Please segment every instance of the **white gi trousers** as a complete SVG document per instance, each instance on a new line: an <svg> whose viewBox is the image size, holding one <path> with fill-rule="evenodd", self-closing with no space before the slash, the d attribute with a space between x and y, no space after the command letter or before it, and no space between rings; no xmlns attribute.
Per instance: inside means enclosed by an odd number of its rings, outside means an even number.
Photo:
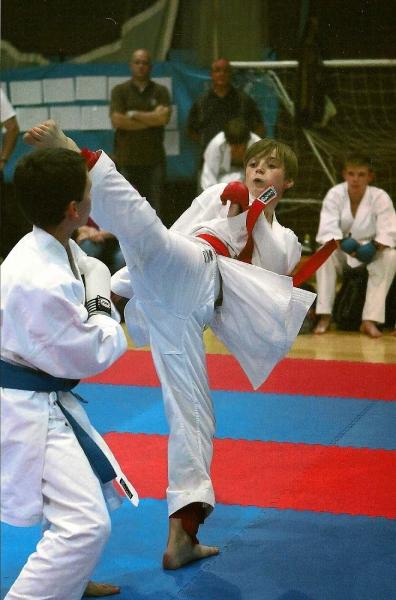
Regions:
<svg viewBox="0 0 396 600"><path fill-rule="evenodd" d="M192 312L182 319L182 328L180 328L180 320L170 309L166 316L166 330L172 329L181 334L176 349L165 340L157 319L164 315L157 314L154 307L146 307L146 318L151 313L153 320L149 327L151 351L158 376L161 383L165 412L169 428L168 449L168 479L167 498L169 515L192 502L199 502L206 504L208 514L215 505L215 496L210 475L215 427L214 411L208 380L203 332L213 318L215 301L220 291L220 277L215 253L211 250L212 261L205 262L206 244L170 234L167 241L173 249L171 262L166 254L159 252L154 259L162 268L162 275L165 281L173 282L175 272L182 281L190 269L195 270L195 280L202 282L203 289L196 294L201 300ZM152 258L144 262L143 269L149 270Z"/></svg>
<svg viewBox="0 0 396 600"><path fill-rule="evenodd" d="M368 320L383 324L385 320L385 309L386 297L396 273L396 249L386 248L376 253L374 260L367 265L368 275L368 279L366 295L362 316L362 320ZM316 314L332 314L336 291L336 287L337 275L341 276L344 268L347 262L347 256L342 250L338 249L332 254L316 273L317 287L317 293Z"/></svg>
<svg viewBox="0 0 396 600"><path fill-rule="evenodd" d="M44 502L43 513L46 524L42 539L38 543L36 550L29 558L4 600L80 600L109 536L111 527L109 515L99 481L95 475L71 428L67 423L63 414L55 403L55 395L49 397L50 406L47 438L44 458L42 488ZM21 485L23 485L23 475L21 475Z"/></svg>
<svg viewBox="0 0 396 600"><path fill-rule="evenodd" d="M215 497L210 472L213 450L213 439L215 431L215 416L208 381L203 334L207 315L198 310L188 320L183 341L183 352L179 354L163 354L155 344L151 348L154 362L161 382L165 411L170 431L168 442L168 479L167 498L169 515L192 502L200 502L205 504L208 512L215 506Z"/></svg>
<svg viewBox="0 0 396 600"><path fill-rule="evenodd" d="M128 268L132 289L126 294L117 286L112 285L114 291L131 298L125 309L125 321L136 345L150 345L158 376L161 383L166 414L170 429L168 463L168 510L170 515L194 501L206 504L208 512L214 505L214 494L210 476L215 421L209 388L203 340L203 329L214 322L215 312L214 306L220 290L220 272L227 270L211 247L198 238L166 229L147 202L116 171L114 165L103 152L91 172L93 209L92 218L105 229L114 233L118 239ZM250 301L253 295L254 312L265 325L267 312L272 316L271 325L278 318L277 329L265 327L264 336L268 342L275 338L274 344L266 344L265 356L259 356L265 362L273 347L276 359L271 368L284 355L295 336L315 295L299 290L310 298L303 311L294 311L294 297L291 279L268 272L263 269L240 263L240 268L236 268L235 291L227 282L227 288L232 292L227 304L233 305L246 287L253 288L247 296ZM245 295L227 319L228 329L235 330L235 319L250 325L242 332L245 338L257 327L255 321L249 318L250 307L246 301L242 318L239 309L244 302ZM260 301L262 285L271 299L264 307ZM240 340L239 332L234 334L234 344L249 345L249 339ZM244 216L237 218L237 229L247 231ZM229 278L233 279L234 269L228 267ZM302 312L297 319L294 312ZM289 329L297 329L289 335Z"/></svg>

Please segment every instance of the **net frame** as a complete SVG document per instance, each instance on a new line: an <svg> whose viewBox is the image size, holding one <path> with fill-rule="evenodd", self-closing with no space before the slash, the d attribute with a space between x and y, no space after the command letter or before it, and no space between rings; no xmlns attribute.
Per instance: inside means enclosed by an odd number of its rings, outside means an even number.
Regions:
<svg viewBox="0 0 396 600"><path fill-rule="evenodd" d="M395 203L396 195L396 59L326 60L322 61L325 87L332 105L336 107L336 112L323 127L306 128L296 125L294 114L294 100L297 88L298 61L231 61L232 66L245 90L253 96L251 82L255 77L263 83L276 96L279 106L274 129L274 137L285 141L294 148L299 158L300 172L296 186L280 205L280 216L283 223L295 230L301 240L306 239L314 240L318 224L322 200L328 189L340 181L342 159L346 152L357 150L372 157L376 175L375 184L387 191Z"/></svg>

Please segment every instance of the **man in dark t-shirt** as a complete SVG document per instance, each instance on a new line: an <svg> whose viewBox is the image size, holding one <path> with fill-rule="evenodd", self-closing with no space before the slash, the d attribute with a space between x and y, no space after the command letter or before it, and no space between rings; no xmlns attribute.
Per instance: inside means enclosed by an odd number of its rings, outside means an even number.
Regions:
<svg viewBox="0 0 396 600"><path fill-rule="evenodd" d="M112 124L115 130L114 151L118 169L155 208L159 213L162 189L164 184L166 172L166 165L164 143L164 127L169 121L171 114L171 104L170 95L167 88L152 81L150 77L152 66L150 54L146 49L138 49L133 52L130 65L132 78L128 81L114 87L111 94L110 116Z"/></svg>
<svg viewBox="0 0 396 600"><path fill-rule="evenodd" d="M187 130L190 137L201 144L202 153L211 139L218 133L224 130L224 126L232 119L240 117L246 122L248 129L261 137L265 136L265 129L262 116L254 100L244 92L234 87L231 82L231 66L228 60L222 58L213 62L211 71L212 85L210 89L196 100L190 110L187 125Z"/></svg>

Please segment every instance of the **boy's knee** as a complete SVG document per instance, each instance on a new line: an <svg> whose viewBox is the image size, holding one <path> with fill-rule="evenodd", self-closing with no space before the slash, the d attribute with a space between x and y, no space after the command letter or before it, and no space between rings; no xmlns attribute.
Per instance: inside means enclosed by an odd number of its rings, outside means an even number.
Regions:
<svg viewBox="0 0 396 600"><path fill-rule="evenodd" d="M93 518L87 520L81 532L88 541L89 545L93 547L102 548L109 538L111 531L111 521L108 512L102 511L94 516Z"/></svg>

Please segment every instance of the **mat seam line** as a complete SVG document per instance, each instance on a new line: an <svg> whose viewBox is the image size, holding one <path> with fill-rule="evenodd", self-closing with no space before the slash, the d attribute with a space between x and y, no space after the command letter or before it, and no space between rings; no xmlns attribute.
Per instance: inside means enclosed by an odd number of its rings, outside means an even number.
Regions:
<svg viewBox="0 0 396 600"><path fill-rule="evenodd" d="M372 409L375 404L375 401L371 400L368 405L355 416L350 423L333 438L332 444L336 445L348 432L350 432L355 425Z"/></svg>

